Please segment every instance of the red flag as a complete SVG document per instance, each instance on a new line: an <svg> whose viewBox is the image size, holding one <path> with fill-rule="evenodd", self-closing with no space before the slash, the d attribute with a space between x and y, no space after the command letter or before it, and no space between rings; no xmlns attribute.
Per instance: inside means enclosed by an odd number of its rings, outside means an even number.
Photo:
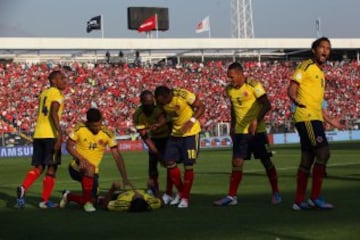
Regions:
<svg viewBox="0 0 360 240"><path fill-rule="evenodd" d="M148 18L139 26L138 31L139 32L145 32L149 31L154 30L157 28L157 14L154 15Z"/></svg>

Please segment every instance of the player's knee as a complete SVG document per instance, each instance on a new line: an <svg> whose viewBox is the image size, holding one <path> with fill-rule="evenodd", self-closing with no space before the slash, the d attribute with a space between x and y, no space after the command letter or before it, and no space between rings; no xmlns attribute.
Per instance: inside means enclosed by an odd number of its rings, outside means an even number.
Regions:
<svg viewBox="0 0 360 240"><path fill-rule="evenodd" d="M36 172L37 174L41 175L43 173L44 169L45 168L41 165L34 167L32 170Z"/></svg>
<svg viewBox="0 0 360 240"><path fill-rule="evenodd" d="M330 157L330 152L328 147L326 147L319 149L316 153L316 163L323 165L326 165Z"/></svg>
<svg viewBox="0 0 360 240"><path fill-rule="evenodd" d="M184 164L184 169L188 171L190 171L194 169L193 164L189 163L190 164Z"/></svg>
<svg viewBox="0 0 360 240"><path fill-rule="evenodd" d="M242 169L243 162L244 160L240 158L234 158L232 161L232 166L237 168L241 167Z"/></svg>
<svg viewBox="0 0 360 240"><path fill-rule="evenodd" d="M169 169L176 167L177 165L176 161L169 161L167 162L166 163L166 167Z"/></svg>

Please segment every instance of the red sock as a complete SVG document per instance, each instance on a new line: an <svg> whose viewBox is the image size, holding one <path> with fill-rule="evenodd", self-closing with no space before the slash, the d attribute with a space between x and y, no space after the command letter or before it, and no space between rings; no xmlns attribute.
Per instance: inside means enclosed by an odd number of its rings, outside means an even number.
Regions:
<svg viewBox="0 0 360 240"><path fill-rule="evenodd" d="M230 184L228 194L230 196L235 196L237 194L238 186L239 186L242 179L243 172L241 171L237 171L233 170L231 174L230 180Z"/></svg>
<svg viewBox="0 0 360 240"><path fill-rule="evenodd" d="M173 192L172 190L173 188L173 183L169 174L167 174L166 185L166 194L170 196L172 196Z"/></svg>
<svg viewBox="0 0 360 240"><path fill-rule="evenodd" d="M315 163L313 168L312 179L312 189L310 198L312 199L316 199L320 197L320 195L322 184L323 179L325 171L325 165L320 165L322 164Z"/></svg>
<svg viewBox="0 0 360 240"><path fill-rule="evenodd" d="M41 172L40 171L38 168L31 168L33 169L29 170L25 177L25 179L23 181L22 186L24 187L25 191L33 184L40 175Z"/></svg>
<svg viewBox="0 0 360 240"><path fill-rule="evenodd" d="M51 175L46 175L43 180L43 187L42 196L42 200L46 202L48 201L50 197L55 184L55 177Z"/></svg>
<svg viewBox="0 0 360 240"><path fill-rule="evenodd" d="M172 182L175 186L177 189L179 194L181 195L183 191L183 184L181 178L181 174L180 169L176 166L172 168L168 168L168 175L169 175Z"/></svg>
<svg viewBox="0 0 360 240"><path fill-rule="evenodd" d="M82 195L78 195L71 193L70 192L67 196L67 201L72 202L70 201L74 202L79 203L77 204L83 205L85 204L84 199Z"/></svg>
<svg viewBox="0 0 360 240"><path fill-rule="evenodd" d="M189 199L190 194L192 185L193 183L194 176L194 172L193 169L186 169L184 173L184 187L183 191L182 198Z"/></svg>
<svg viewBox="0 0 360 240"><path fill-rule="evenodd" d="M266 170L267 175L271 186L272 190L273 193L278 192L279 192L278 184L278 180L276 168L274 166L270 168L271 169Z"/></svg>
<svg viewBox="0 0 360 240"><path fill-rule="evenodd" d="M308 177L309 176L308 172L302 171L304 170L299 169L297 173L297 186L295 203L299 204L305 200L305 196L306 192Z"/></svg>
<svg viewBox="0 0 360 240"><path fill-rule="evenodd" d="M92 195L93 185L94 179L93 177L85 176L83 176L81 184L82 182L83 197L83 201L84 203L89 202L91 201Z"/></svg>

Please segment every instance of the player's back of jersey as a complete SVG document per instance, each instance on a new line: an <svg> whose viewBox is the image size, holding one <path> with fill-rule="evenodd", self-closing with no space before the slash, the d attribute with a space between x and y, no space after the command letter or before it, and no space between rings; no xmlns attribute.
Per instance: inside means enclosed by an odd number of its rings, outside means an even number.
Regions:
<svg viewBox="0 0 360 240"><path fill-rule="evenodd" d="M51 106L52 102L59 102L60 106L58 113L59 120L61 119L64 103L64 96L60 90L54 87L50 87L42 92L40 95L39 104L38 115L34 134L34 138L56 138L57 134L54 124L51 119Z"/></svg>

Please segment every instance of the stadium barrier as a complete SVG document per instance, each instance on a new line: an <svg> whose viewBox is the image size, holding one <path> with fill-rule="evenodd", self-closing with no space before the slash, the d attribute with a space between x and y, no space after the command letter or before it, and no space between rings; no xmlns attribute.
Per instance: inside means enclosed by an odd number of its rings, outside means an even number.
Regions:
<svg viewBox="0 0 360 240"><path fill-rule="evenodd" d="M225 136L221 137L205 137L200 139L200 147L205 149L214 148L228 148L232 146L232 141L230 136ZM30 157L33 153L33 149L31 145L26 146L4 147L0 147L0 158L13 157ZM360 140L360 130L356 130L352 131L331 131L325 133L329 142L344 141ZM297 133L285 133L281 134L269 134L269 142L272 144L284 144L299 143L299 138ZM144 144L141 140L119 140L118 143L119 150L123 152L128 151L141 151L148 150ZM68 154L64 145L62 149L62 154Z"/></svg>

